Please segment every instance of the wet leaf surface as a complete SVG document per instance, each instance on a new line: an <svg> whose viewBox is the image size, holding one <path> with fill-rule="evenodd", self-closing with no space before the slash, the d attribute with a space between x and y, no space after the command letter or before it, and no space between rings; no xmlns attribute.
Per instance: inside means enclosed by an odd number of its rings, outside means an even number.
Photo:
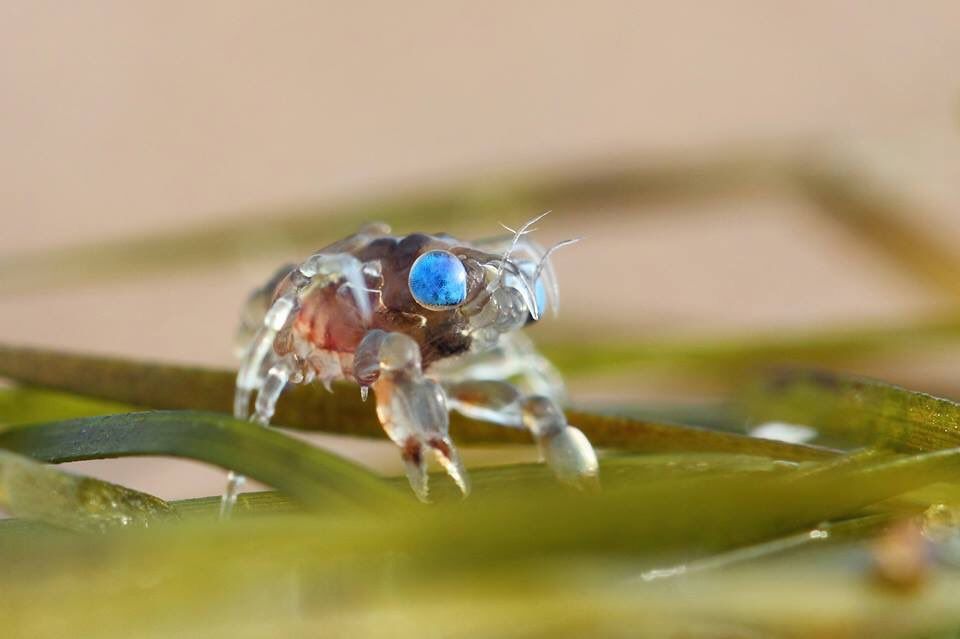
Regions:
<svg viewBox="0 0 960 639"><path fill-rule="evenodd" d="M938 450L960 446L960 404L950 400L912 391L874 380L853 378L818 372L785 372L754 384L742 394L739 410L753 422L775 421L813 426L824 437L857 445L882 446L909 452Z"/></svg>
<svg viewBox="0 0 960 639"><path fill-rule="evenodd" d="M176 519L176 510L163 501L149 495L107 482L66 473L50 465L39 463L27 457L0 450L0 508L16 517L74 531L91 532L103 532L118 528L144 528Z"/></svg>

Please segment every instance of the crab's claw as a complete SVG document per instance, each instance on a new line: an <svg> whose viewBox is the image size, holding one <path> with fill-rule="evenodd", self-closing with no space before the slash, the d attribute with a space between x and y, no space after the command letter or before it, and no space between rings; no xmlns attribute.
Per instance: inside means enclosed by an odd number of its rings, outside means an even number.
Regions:
<svg viewBox="0 0 960 639"><path fill-rule="evenodd" d="M371 380L376 399L378 417L386 433L400 448L408 479L417 497L427 502L429 491L425 452L432 450L439 462L464 494L469 493L469 480L457 450L448 434L449 418L445 393L437 382L422 375L419 346L407 335L374 330L368 333L356 350L354 361L363 363L362 371L358 368L357 373ZM379 362L379 374L374 377L369 369L371 362Z"/></svg>

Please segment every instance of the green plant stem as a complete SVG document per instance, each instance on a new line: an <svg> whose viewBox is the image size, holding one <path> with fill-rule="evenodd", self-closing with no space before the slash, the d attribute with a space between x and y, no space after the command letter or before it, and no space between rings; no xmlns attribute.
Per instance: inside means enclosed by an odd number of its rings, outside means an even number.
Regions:
<svg viewBox="0 0 960 639"><path fill-rule="evenodd" d="M960 446L960 403L876 381L839 376L829 373L799 371L784 373L759 381L744 392L740 400L740 411L754 421L773 420L812 426L823 435L858 445L886 446L894 450L909 452L941 450Z"/></svg>
<svg viewBox="0 0 960 639"><path fill-rule="evenodd" d="M38 349L0 346L0 375L21 383L66 391L144 408L195 410L226 412L231 410L236 375L230 371L144 363L121 359L78 355ZM724 452L766 456L790 460L823 459L834 454L828 450L688 427L578 411L568 411L568 420L583 430L597 446L648 452L683 451ZM345 435L379 438L383 436L371 402L363 403L354 385L342 384L331 395L317 385L295 386L279 402L274 422L287 427ZM452 415L451 429L457 441L463 443L531 443L531 437L526 430L500 427Z"/></svg>
<svg viewBox="0 0 960 639"><path fill-rule="evenodd" d="M20 518L36 521L66 529L85 532L104 532L113 528L145 528L175 516L176 512L171 506L156 497L107 482L64 472L56 467L40 463L24 456L0 450L0 505L7 513Z"/></svg>
<svg viewBox="0 0 960 639"><path fill-rule="evenodd" d="M877 186L862 178L856 179L847 172L824 165L799 165L795 178L800 191L806 195L828 219L847 229L855 240L868 244L885 256L936 294L949 296L955 304L960 301L960 257L950 244L923 230L916 222L916 204L905 201L902 195Z"/></svg>
<svg viewBox="0 0 960 639"><path fill-rule="evenodd" d="M706 340L685 340L667 339L644 341L621 340L606 342L592 342L570 338L573 334L565 331L544 336L543 351L566 374L576 376L650 368L665 372L690 374L717 380L728 386L755 375L764 368L789 366L796 367L824 366L906 353L914 354L920 350L941 348L945 345L960 344L960 316L950 314L899 325L837 329L819 332Z"/></svg>
<svg viewBox="0 0 960 639"><path fill-rule="evenodd" d="M407 501L404 494L389 486L369 471L309 444L248 422L238 421L223 415L182 411L157 411L75 419L51 423L8 426L0 431L0 447L52 463L135 455L168 455L196 459L232 469L279 489L310 506L328 507L332 505L361 504L370 507L401 504Z"/></svg>

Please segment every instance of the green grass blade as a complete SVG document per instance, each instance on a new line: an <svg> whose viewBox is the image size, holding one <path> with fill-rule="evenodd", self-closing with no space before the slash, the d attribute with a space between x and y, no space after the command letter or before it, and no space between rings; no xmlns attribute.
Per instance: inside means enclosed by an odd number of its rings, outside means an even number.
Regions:
<svg viewBox="0 0 960 639"><path fill-rule="evenodd" d="M672 481L686 478L727 476L734 473L753 476L759 481L791 472L792 467L770 459L735 455L676 454L672 455L621 455L605 458L603 462L603 482L605 487L616 489L628 486L636 482L642 483ZM533 489L551 491L557 488L556 479L546 465L537 463L471 469L472 498L483 500L517 491L529 491ZM287 494L275 490L239 494L234 517L303 513L302 503ZM171 502L171 506L185 519L209 519L217 517L220 505L220 496L213 496ZM443 473L434 473L431 479L431 498L440 503L460 501L462 495ZM0 520L0 534L19 533L26 527L24 522L16 520ZM400 491L408 491L406 477L392 477L386 480Z"/></svg>
<svg viewBox="0 0 960 639"><path fill-rule="evenodd" d="M564 372L571 375L586 375L650 368L666 373L693 375L710 379L729 387L755 375L761 370L773 366L822 366L906 353L916 354L918 350L939 348L960 342L960 317L953 314L897 326L852 328L819 332L713 340L677 340L663 339L653 342L621 340L611 342L591 341L567 332L551 335L543 341L543 352Z"/></svg>
<svg viewBox="0 0 960 639"><path fill-rule="evenodd" d="M718 618L717 596L724 591L726 572L709 571L684 584L714 583L716 589L707 603L652 584L627 585L623 578L677 559L690 560L799 532L822 522L855 515L863 507L927 483L954 476L960 467L958 450L891 459L860 457L818 473L786 472L762 481L734 473L691 480L682 474L655 484L636 482L591 497L537 487L470 501L406 508L378 516L352 512L333 517L292 515L239 519L229 526L190 521L174 530L159 529L148 534L62 540L42 535L5 538L0 553L6 567L0 610L36 636L61 636L67 629L80 635L119 636L136 626L139 636L165 636L188 629L196 636L225 636L264 627L308 634L318 628L348 630L372 618L365 635L398 637L437 628L437 615L455 608L457 619L440 620L452 636L476 636L477 629L494 630L483 618L528 610L527 621L540 629L553 618L565 628L571 617L547 605L587 601L601 619L610 613L610 601L620 601L614 627L646 627L656 610L665 610L683 626ZM798 604L793 587L790 596L764 604L776 607L777 615L727 603L726 624L770 624L783 630L845 628L862 620L849 605L830 610L833 617L791 613ZM754 595L799 573L776 564L765 580L753 578ZM36 611L36 602L57 601L59 616L40 625L35 614L17 615L18 610ZM83 589L61 576L85 557L98 557L97 563L83 563ZM821 587L837 588L837 575L820 568ZM863 597L870 592L846 585L830 594ZM585 629L597 629L597 617L573 615ZM885 594L873 603L885 609L900 600ZM509 624L496 636L512 636ZM392 616L399 601L403 615ZM835 568L849 562L826 563Z"/></svg>
<svg viewBox="0 0 960 639"><path fill-rule="evenodd" d="M88 356L36 349L0 346L0 375L21 383L80 394L144 408L199 410L229 412L232 406L235 374L230 371L145 363L115 358ZM831 456L831 451L695 428L570 410L567 418L585 432L597 446L622 448L649 452L682 451L724 452L773 457L791 460L820 459ZM373 402L362 402L355 386L337 385L332 395L316 385L295 386L286 393L278 404L274 422L288 427L346 435L378 438L384 436L374 413ZM499 427L451 415L451 429L459 443L531 443L530 435L524 430ZM0 421L18 421L15 415L0 415Z"/></svg>
<svg viewBox="0 0 960 639"><path fill-rule="evenodd" d="M484 492L467 501L446 501L431 507L416 505L372 515L341 515L332 529L329 518L294 518L287 531L289 543L299 543L318 552L381 553L388 549L429 558L431 564L456 564L465 550L488 561L511 562L530 555L540 558L563 557L572 552L654 557L659 562L673 554L701 555L777 538L833 520L857 515L863 508L929 484L953 478L960 469L960 450L950 450L907 457L858 459L814 473L784 469L709 473L694 477L679 475L649 482L627 481L592 495L577 495L554 483L512 484Z"/></svg>
<svg viewBox="0 0 960 639"><path fill-rule="evenodd" d="M688 576L694 574L728 569L733 566L752 563L780 556L808 552L815 547L863 541L882 531L893 522L903 517L902 513L892 513L888 512L832 522L822 522L812 529L719 553L694 561L647 570L635 576L632 581L637 583Z"/></svg>
<svg viewBox="0 0 960 639"><path fill-rule="evenodd" d="M235 470L281 490L310 506L328 506L332 504L363 504L370 507L402 504L406 501L404 494L387 485L378 477L356 465L306 443L248 422L238 421L223 415L194 412L159 411L83 418L50 423L8 426L0 431L0 447L47 462L60 462L137 455L167 455L199 460Z"/></svg>
<svg viewBox="0 0 960 639"><path fill-rule="evenodd" d="M0 388L0 425L19 423L29 423L55 421L65 419L130 412L134 409L128 405L67 393L32 387Z"/></svg>
<svg viewBox="0 0 960 639"><path fill-rule="evenodd" d="M608 456L601 461L603 489L620 490L638 483L647 484L708 477L751 476L760 481L785 474L794 470L793 466L765 458L728 454L694 454L639 455L631 454ZM516 492L528 492L535 489L550 492L557 488L556 479L547 465L536 463L477 468L470 469L472 489L471 499L483 500ZM246 494L245 500L238 500L238 509L253 514L270 514L276 512L289 512L296 507L288 496L276 491ZM434 473L431 477L431 497L438 502L456 502L462 497L459 492L443 473ZM177 508L186 514L197 515L210 515L215 513L219 505L219 497L205 497L176 503ZM406 477L395 477L388 480L400 490L407 489Z"/></svg>
<svg viewBox="0 0 960 639"><path fill-rule="evenodd" d="M460 574L467 563L472 577L514 567L531 560L541 565L592 556L645 558L642 563L661 565L666 558L677 555L690 558L775 538L856 513L864 507L928 483L954 476L960 466L960 451L952 450L881 461L863 460L819 474L780 474L760 483L755 478L732 475L691 480L683 478L610 490L597 495L578 496L562 490L522 489L477 500L428 506L414 505L381 517L350 512L336 517L292 516L238 520L235 526L199 525L175 532L178 541L165 531L113 543L120 556L140 556L161 564L233 574L240 566L229 566L226 558L269 558L281 569L293 561L338 561L349 557L374 562L397 552L418 567L416 571L395 576L404 584L446 574Z"/></svg>
<svg viewBox="0 0 960 639"><path fill-rule="evenodd" d="M402 231L449 231L485 225L495 232L500 219L523 219L552 208L557 217L582 216L585 209L603 209L605 205L722 193L767 182L781 182L792 160L770 155L726 152L710 159L611 166L531 177L509 177L495 181L469 182L436 189L327 206L260 212L185 231L67 249L55 253L29 254L0 259L0 294L22 293L159 272L167 273L234 262L282 252L312 251L355 231L361 224L382 219Z"/></svg>
<svg viewBox="0 0 960 639"><path fill-rule="evenodd" d="M903 451L932 451L960 446L960 403L876 381L812 372L786 372L755 384L741 397L741 412L753 422L778 421L813 426L826 438L862 445L884 446Z"/></svg>
<svg viewBox="0 0 960 639"><path fill-rule="evenodd" d="M145 528L175 516L176 511L164 501L146 494L106 482L67 473L56 468L7 451L0 450L0 507L13 516L36 521L71 530L87 532L102 532L114 528Z"/></svg>
<svg viewBox="0 0 960 639"><path fill-rule="evenodd" d="M847 228L855 239L871 246L889 258L905 272L937 294L950 296L955 302L960 299L960 257L949 242L944 242L917 223L916 203L905 201L902 195L877 186L864 179L854 179L846 172L811 166L802 168L796 175L798 185L806 195L828 219Z"/></svg>

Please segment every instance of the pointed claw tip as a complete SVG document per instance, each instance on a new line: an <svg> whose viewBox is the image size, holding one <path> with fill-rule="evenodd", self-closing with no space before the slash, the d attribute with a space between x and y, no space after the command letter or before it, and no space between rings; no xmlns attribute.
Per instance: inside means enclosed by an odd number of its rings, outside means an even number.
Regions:
<svg viewBox="0 0 960 639"><path fill-rule="evenodd" d="M419 491L414 488L414 493L418 501L424 504L428 504L432 503L429 494L429 490Z"/></svg>
<svg viewBox="0 0 960 639"><path fill-rule="evenodd" d="M454 467L446 468L448 474L460 491L463 499L467 498L471 491L470 483L465 471L461 465L456 464L452 466Z"/></svg>
<svg viewBox="0 0 960 639"><path fill-rule="evenodd" d="M404 460L407 479L418 500L424 503L429 503L429 480L425 460L422 454L422 445L417 439L410 437L402 445L402 459Z"/></svg>
<svg viewBox="0 0 960 639"><path fill-rule="evenodd" d="M437 460L457 486L464 498L470 494L471 490L468 474L452 441L446 439L434 439L429 442L429 446L433 449L435 456Z"/></svg>
<svg viewBox="0 0 960 639"><path fill-rule="evenodd" d="M431 503L429 485L425 467L419 470L423 473L422 478L422 483L416 484L411 478L411 486L418 500L423 503Z"/></svg>

